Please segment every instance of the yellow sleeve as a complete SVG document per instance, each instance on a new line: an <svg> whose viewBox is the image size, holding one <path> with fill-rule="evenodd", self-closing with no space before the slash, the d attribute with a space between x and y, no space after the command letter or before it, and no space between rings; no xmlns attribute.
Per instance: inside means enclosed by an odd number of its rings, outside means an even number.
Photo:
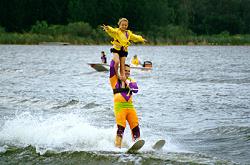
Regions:
<svg viewBox="0 0 250 165"><path fill-rule="evenodd" d="M115 28L113 28L110 26L109 25L107 30L105 30L108 34L109 35L114 38L116 37L117 33L117 29Z"/></svg>
<svg viewBox="0 0 250 165"><path fill-rule="evenodd" d="M144 38L142 36L134 34L130 31L130 40L134 42L144 42Z"/></svg>

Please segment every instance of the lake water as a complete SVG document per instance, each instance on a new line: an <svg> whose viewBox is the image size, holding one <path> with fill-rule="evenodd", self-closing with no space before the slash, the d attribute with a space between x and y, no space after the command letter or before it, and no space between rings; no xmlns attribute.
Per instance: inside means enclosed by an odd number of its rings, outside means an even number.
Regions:
<svg viewBox="0 0 250 165"><path fill-rule="evenodd" d="M250 46L130 46L128 60L136 53L142 61L147 60L153 61L153 70L149 72L131 70L131 77L136 79L140 89L138 94L134 95L134 103L140 120L141 136L146 142L139 154L125 154L125 148L119 150L113 146L116 129L113 112L113 95L109 83L109 72L97 72L86 64L90 62L100 62L100 51L105 50L109 62L112 56L109 52L110 46L36 46L0 45L0 164L102 164L250 164ZM164 139L168 142L161 151L154 152L151 147L157 139ZM126 127L124 141L131 145L130 130Z"/></svg>

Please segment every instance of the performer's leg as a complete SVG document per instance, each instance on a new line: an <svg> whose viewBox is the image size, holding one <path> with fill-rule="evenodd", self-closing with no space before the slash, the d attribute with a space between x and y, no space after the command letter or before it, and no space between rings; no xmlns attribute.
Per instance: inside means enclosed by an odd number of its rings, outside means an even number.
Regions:
<svg viewBox="0 0 250 165"><path fill-rule="evenodd" d="M115 142L115 146L121 148L122 143L122 139L123 135L126 125L126 113L125 109L123 109L115 108L114 112L116 120L117 128L117 132Z"/></svg>
<svg viewBox="0 0 250 165"><path fill-rule="evenodd" d="M113 53L113 59L115 63L114 68L115 66L115 71L117 76L119 76L118 71L118 69L120 62L119 54L117 53Z"/></svg>
<svg viewBox="0 0 250 165"><path fill-rule="evenodd" d="M132 129L132 137L133 141L135 141L140 138L140 132L139 125L138 125Z"/></svg>
<svg viewBox="0 0 250 165"><path fill-rule="evenodd" d="M134 141L140 138L140 134L139 123L138 118L136 112L137 111L133 108L134 109L129 109L129 111L127 117L128 123L129 123L132 135L132 140Z"/></svg>
<svg viewBox="0 0 250 165"><path fill-rule="evenodd" d="M122 81L125 81L126 80L125 73L125 65L126 57L120 57L120 77Z"/></svg>
<svg viewBox="0 0 250 165"><path fill-rule="evenodd" d="M125 128L125 127L118 125L117 126L117 133L115 141L115 146L119 148L121 148L123 135Z"/></svg>

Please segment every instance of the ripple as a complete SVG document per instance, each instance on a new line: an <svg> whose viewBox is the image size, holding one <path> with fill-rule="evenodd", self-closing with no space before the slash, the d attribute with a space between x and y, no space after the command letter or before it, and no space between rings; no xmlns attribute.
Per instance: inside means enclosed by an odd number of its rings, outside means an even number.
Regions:
<svg viewBox="0 0 250 165"><path fill-rule="evenodd" d="M221 126L223 127L219 127L211 129L207 129L196 133L196 134L203 135L215 135L219 136L224 135L235 135L237 134L238 136L243 135L250 134L250 127L246 127L232 126Z"/></svg>
<svg viewBox="0 0 250 165"><path fill-rule="evenodd" d="M65 108L66 107L78 104L80 102L77 100L73 99L69 101L61 105L59 105L51 108L56 109Z"/></svg>
<svg viewBox="0 0 250 165"><path fill-rule="evenodd" d="M95 102L90 102L92 103L88 103L84 106L82 107L85 109L90 109L100 106L100 104L96 104Z"/></svg>

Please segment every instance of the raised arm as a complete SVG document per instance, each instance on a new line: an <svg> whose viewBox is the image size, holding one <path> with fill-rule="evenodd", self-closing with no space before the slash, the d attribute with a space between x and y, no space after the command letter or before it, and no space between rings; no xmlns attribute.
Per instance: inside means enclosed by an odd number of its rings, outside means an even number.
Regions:
<svg viewBox="0 0 250 165"><path fill-rule="evenodd" d="M105 25L101 26L105 32L109 33L107 34L114 38L116 36L117 32L117 30L116 29L111 27L112 26Z"/></svg>
<svg viewBox="0 0 250 165"><path fill-rule="evenodd" d="M118 78L116 74L115 67L115 61L112 59L110 63L110 83L112 88L114 89L116 84L118 80Z"/></svg>
<svg viewBox="0 0 250 165"><path fill-rule="evenodd" d="M144 42L142 43L146 42L146 38L145 40L142 36L134 34L131 32L130 36L130 40L134 42Z"/></svg>

